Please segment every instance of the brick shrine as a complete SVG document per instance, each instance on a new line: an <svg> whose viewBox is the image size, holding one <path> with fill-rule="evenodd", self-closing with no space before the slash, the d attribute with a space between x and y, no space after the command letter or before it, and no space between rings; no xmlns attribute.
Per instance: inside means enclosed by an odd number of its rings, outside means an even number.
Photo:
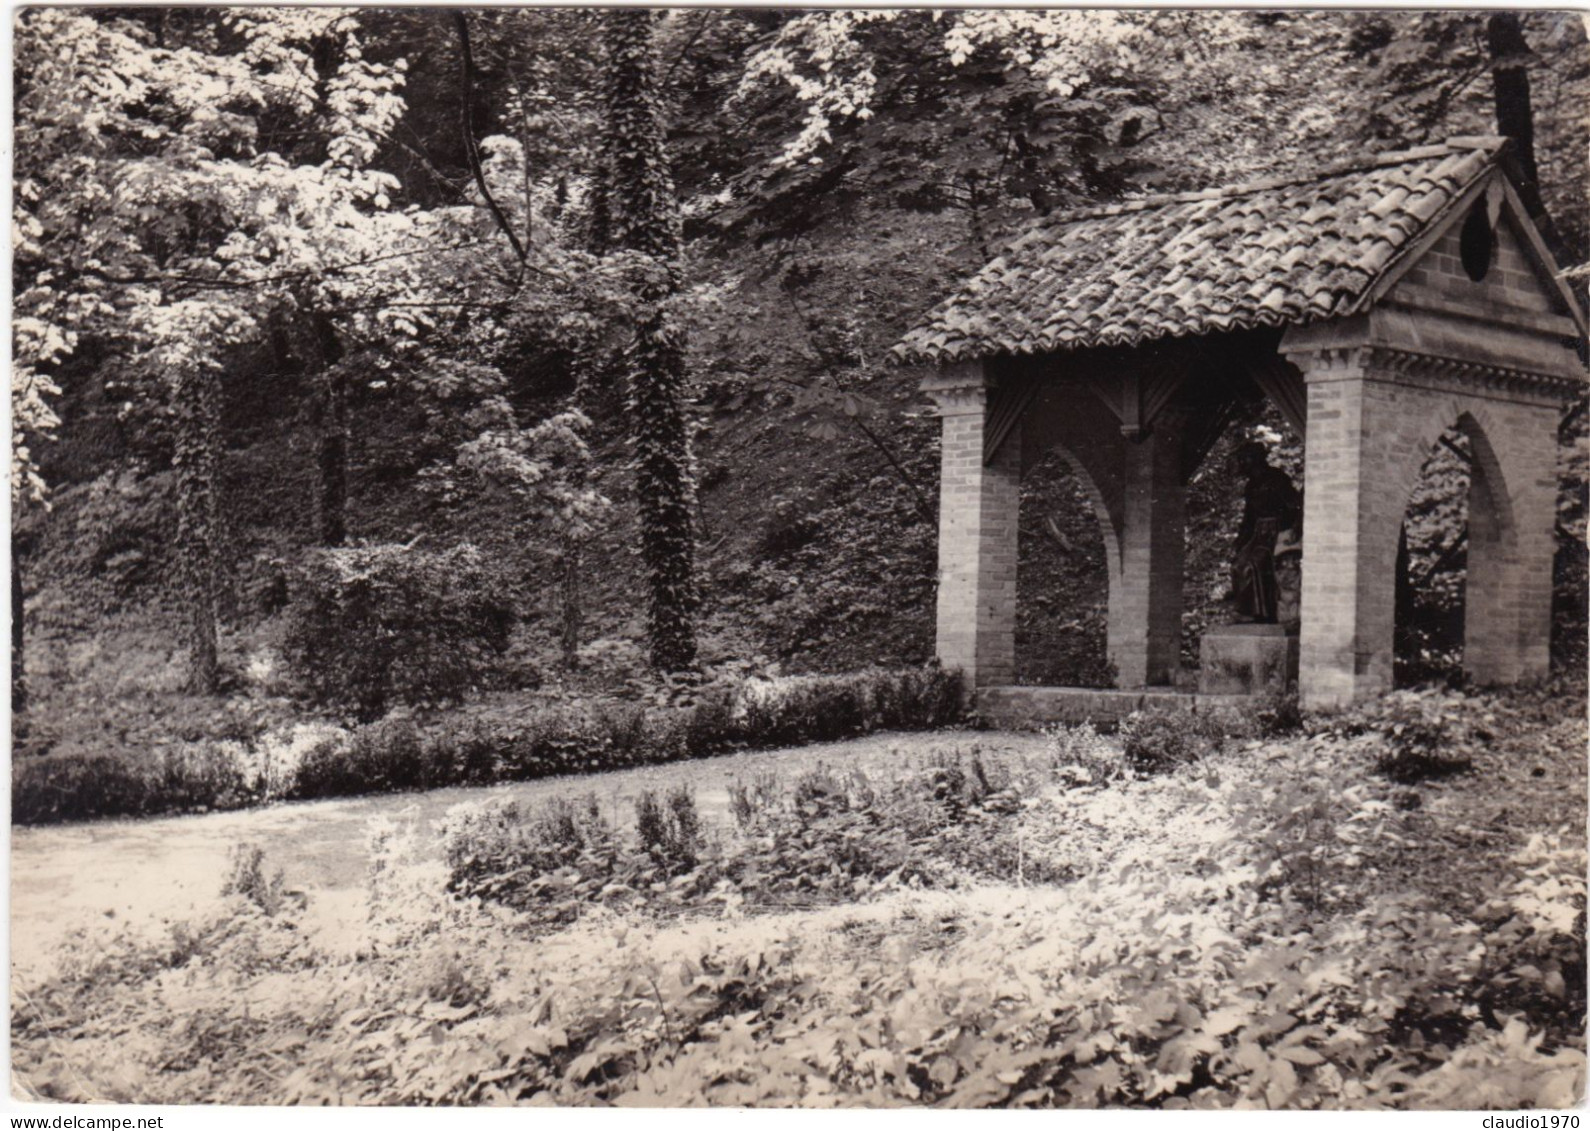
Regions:
<svg viewBox="0 0 1590 1131"><path fill-rule="evenodd" d="M1022 471L1056 449L1084 482L1103 535L1108 563L1108 651L1122 689L1167 689L1177 681L1181 628L1186 484L1244 396L1262 392L1305 440L1298 687L1306 707L1342 704L1391 689L1395 563L1401 519L1425 457L1448 427L1461 428L1472 448L1464 665L1474 683L1499 685L1547 674L1555 514L1557 427L1563 405L1585 394L1585 317L1514 191L1506 142L1496 138L1459 138L1292 178L1134 201L1040 219L935 311L895 349L900 360L937 366L921 385L942 416L937 652L944 665L962 669L983 698L1007 714L1035 696L1014 685L1018 506Z"/></svg>

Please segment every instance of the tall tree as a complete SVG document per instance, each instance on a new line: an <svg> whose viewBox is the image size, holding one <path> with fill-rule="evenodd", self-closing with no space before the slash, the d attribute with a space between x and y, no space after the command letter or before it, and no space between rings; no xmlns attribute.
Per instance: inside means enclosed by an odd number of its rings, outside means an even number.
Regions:
<svg viewBox="0 0 1590 1131"><path fill-rule="evenodd" d="M662 671L682 671L694 664L696 649L693 615L699 603L694 574L694 480L684 399L686 380L685 339L672 301L678 291L681 224L667 152L657 82L653 32L654 13L643 10L614 10L607 15L608 129L612 180L608 194L612 245L640 256L636 286L639 320L629 355L629 411L635 458L643 559L649 580L648 633L652 664Z"/></svg>
<svg viewBox="0 0 1590 1131"><path fill-rule="evenodd" d="M377 144L401 111L402 66L370 64L361 56L356 19L344 11L244 9L165 16L38 9L18 22L17 122L30 142L16 167L16 337L23 378L51 373L83 337L95 339L107 360L103 369L162 409L151 416L171 428L179 525L174 546L192 650L191 685L201 692L217 688L216 615L223 578L218 572L221 377L239 346L257 340L273 312L295 309L295 290L335 285L360 265L388 259L390 177L369 169ZM13 440L13 482L38 474Z"/></svg>

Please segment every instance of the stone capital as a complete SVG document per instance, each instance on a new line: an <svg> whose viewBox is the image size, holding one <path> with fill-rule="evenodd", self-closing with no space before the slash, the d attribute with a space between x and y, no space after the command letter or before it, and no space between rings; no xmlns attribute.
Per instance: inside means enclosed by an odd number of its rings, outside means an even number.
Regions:
<svg viewBox="0 0 1590 1131"><path fill-rule="evenodd" d="M940 416L978 414L986 412L990 393L996 383L981 361L967 361L944 366L936 373L922 380L920 390L936 403Z"/></svg>

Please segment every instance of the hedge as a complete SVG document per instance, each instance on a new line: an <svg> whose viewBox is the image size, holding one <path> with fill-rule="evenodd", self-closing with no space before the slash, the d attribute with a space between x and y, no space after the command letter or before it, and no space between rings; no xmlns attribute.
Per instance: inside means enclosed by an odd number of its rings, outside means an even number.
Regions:
<svg viewBox="0 0 1590 1131"><path fill-rule="evenodd" d="M41 824L92 818L244 807L283 798L303 799L527 780L558 774L585 773L688 759L737 750L770 748L845 739L880 730L934 729L964 720L960 673L928 668L709 684L688 706L652 707L612 700L466 707L439 712L425 720L396 714L349 730L321 728L325 736L308 743L279 742L267 752L235 742L191 744L154 755L121 749L48 754L14 761L12 775L12 823Z"/></svg>

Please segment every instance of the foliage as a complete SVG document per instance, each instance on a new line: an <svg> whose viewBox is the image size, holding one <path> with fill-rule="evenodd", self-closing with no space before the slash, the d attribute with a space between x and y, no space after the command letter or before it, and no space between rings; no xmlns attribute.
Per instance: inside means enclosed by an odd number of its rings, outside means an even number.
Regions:
<svg viewBox="0 0 1590 1131"><path fill-rule="evenodd" d="M12 820L23 825L114 816L136 816L171 811L235 807L248 803L249 794L231 753L223 744L179 742L151 752L67 751L14 760L12 768Z"/></svg>
<svg viewBox="0 0 1590 1131"><path fill-rule="evenodd" d="M1289 736L1303 728L1304 720L1299 696L1294 686L1284 691L1273 689L1259 696L1249 711L1259 736L1271 738Z"/></svg>
<svg viewBox="0 0 1590 1131"><path fill-rule="evenodd" d="M1127 762L1120 744L1101 735L1091 722L1070 726L1061 724L1047 730L1052 768L1056 778L1064 785L1102 785L1126 777L1133 769Z"/></svg>
<svg viewBox="0 0 1590 1131"><path fill-rule="evenodd" d="M702 849L702 827L693 796L688 789L682 787L667 794L665 805L649 790L637 798L637 829L641 850L668 873L687 873L696 866Z"/></svg>
<svg viewBox="0 0 1590 1131"><path fill-rule="evenodd" d="M686 356L681 324L671 301L677 289L681 238L680 215L668 162L665 130L658 93L651 10L615 10L605 15L608 64L607 181L611 246L644 256L635 293L640 310L633 343L629 349L628 411L634 452L642 554L648 577L647 631L653 665L663 672L683 671L695 665L696 647L693 617L699 603L694 564L694 468L685 406Z"/></svg>
<svg viewBox="0 0 1590 1131"><path fill-rule="evenodd" d="M819 771L785 788L766 780L743 787L737 829L706 845L693 871L674 874L591 803L529 811L500 803L450 814L443 869L414 859L415 835L389 826L375 830L369 933L355 947L321 951L290 902L274 916L238 899L216 917L143 942L129 936L89 951L18 995L12 1031L19 1081L46 1097L76 1099L602 1105L1069 1107L1508 1110L1573 1106L1584 1090L1584 849L1579 834L1532 830L1492 858L1465 837L1426 836L1414 851L1441 856L1468 895L1444 901L1406 892L1387 871L1425 819L1389 803L1396 788L1371 773L1378 738L1324 733L1222 752L1166 775L1071 788L1053 805L1024 769L977 756L906 768L886 781ZM993 846L1020 828L1032 839L1096 835L1076 819L1089 808L1113 822L1109 849L1063 886L993 887L972 877L1011 879ZM1538 706L1520 696L1493 706L1519 741L1541 742ZM932 888L959 875L969 881L950 898ZM1582 764L1582 719L1577 742L1558 759ZM1489 785L1508 793L1519 778L1505 773ZM938 832L912 842L923 821Z"/></svg>
<svg viewBox="0 0 1590 1131"><path fill-rule="evenodd" d="M298 764L288 796L306 798L417 789L433 784L418 730L410 718L391 716L354 729L346 738L339 734L309 747Z"/></svg>
<svg viewBox="0 0 1590 1131"><path fill-rule="evenodd" d="M494 675L507 648L515 610L500 594L500 582L475 546L464 544L440 552L393 545L315 550L307 554L294 581L284 653L313 699L320 703L351 706L366 720L378 717L392 702L437 702L456 700Z"/></svg>
<svg viewBox="0 0 1590 1131"><path fill-rule="evenodd" d="M1389 749L1377 760L1376 769L1392 780L1406 784L1465 771L1470 767L1474 744L1490 740L1495 718L1484 699L1477 700L1437 689L1397 691L1369 703L1316 717L1310 729L1349 738L1373 732Z"/></svg>
<svg viewBox="0 0 1590 1131"><path fill-rule="evenodd" d="M256 844L236 844L229 855L227 875L221 889L221 896L239 896L252 903L268 916L277 914L284 905L284 875L280 868L268 876L264 865L264 849Z"/></svg>
<svg viewBox="0 0 1590 1131"><path fill-rule="evenodd" d="M513 700L501 705L444 707L428 714L403 708L350 729L328 723L271 725L273 715L240 712L220 720L200 701L186 717L162 701L148 720L122 720L121 730L79 736L71 741L22 750L12 764L13 820L25 824L242 806L288 798L327 797L534 779L564 773L584 773L705 756L737 749L756 749L844 739L879 730L930 730L962 721L960 678L937 668L862 672L850 676L727 680L701 688L687 705L649 707L608 698L576 703ZM184 717L183 737L174 743L161 732Z"/></svg>
<svg viewBox="0 0 1590 1131"><path fill-rule="evenodd" d="M1025 847L1024 803L1036 784L1022 773L974 751L968 759L940 756L890 782L875 783L856 773L840 775L821 767L784 788L770 775L735 791L736 837L727 841L705 836L691 793L678 789L662 799L648 790L637 798L633 839L619 840L592 795L577 807L561 801L539 810L527 810L514 802L461 806L450 812L443 831L450 892L506 904L530 916L542 929L567 926L597 908L647 908L658 914L684 914L702 905L742 909L823 904L899 887L915 889L963 886L968 876L991 877L1019 884L1054 884L1071 875Z"/></svg>
<svg viewBox="0 0 1590 1131"><path fill-rule="evenodd" d="M1132 713L1120 724L1119 733L1127 766L1136 773L1147 774L1161 773L1195 763L1219 747L1220 743L1234 731L1229 720L1218 712L1190 712L1173 708L1146 708Z"/></svg>

